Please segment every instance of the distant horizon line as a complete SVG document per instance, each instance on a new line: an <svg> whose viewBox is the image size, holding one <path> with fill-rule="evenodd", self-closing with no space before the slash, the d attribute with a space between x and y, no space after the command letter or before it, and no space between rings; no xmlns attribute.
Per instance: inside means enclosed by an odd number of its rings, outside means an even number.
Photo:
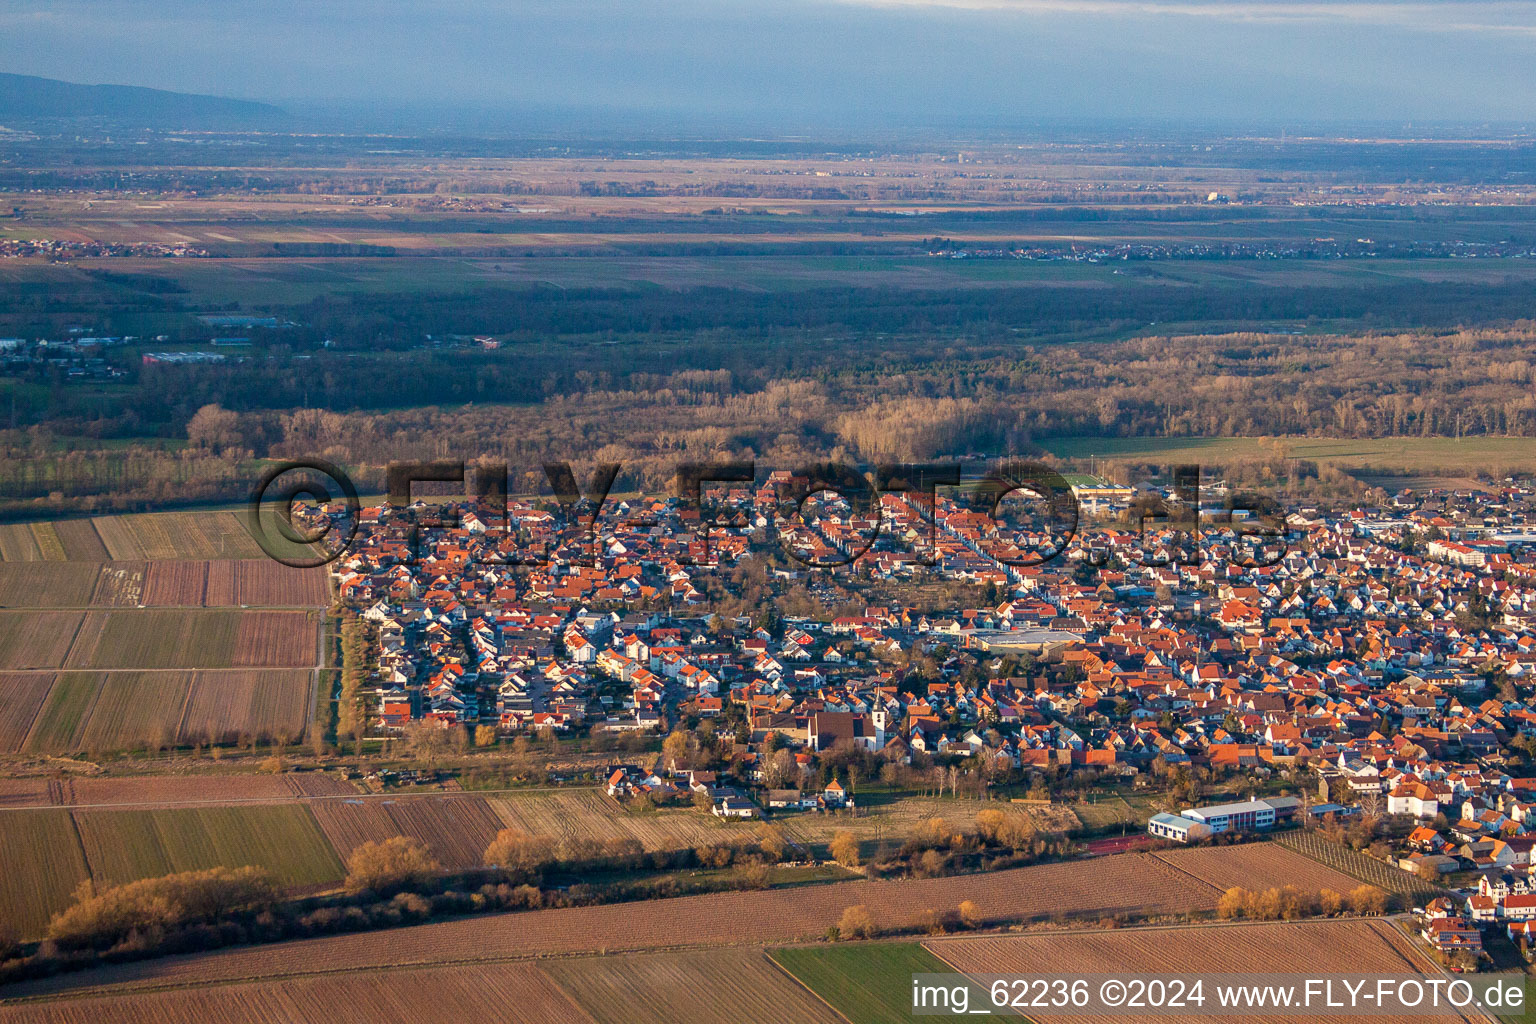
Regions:
<svg viewBox="0 0 1536 1024"><path fill-rule="evenodd" d="M298 126L319 121L341 135L353 131L412 138L427 134L477 134L524 138L552 135L592 141L802 142L847 141L866 134L872 142L908 138L950 143L1003 143L1001 136L1058 132L1251 135L1262 139L1338 141L1340 133L1363 134L1372 141L1410 141L1430 135L1457 133L1479 140L1529 134L1536 138L1536 119L1321 116L1293 117L1198 114L1038 113L1025 117L923 114L906 119L875 113L845 116L709 110L692 107L627 106L588 102L488 101L457 98L286 96L193 92L118 82L79 82L11 71L3 74L85 87L147 90L168 95L271 105ZM521 118L523 125L486 124Z"/></svg>

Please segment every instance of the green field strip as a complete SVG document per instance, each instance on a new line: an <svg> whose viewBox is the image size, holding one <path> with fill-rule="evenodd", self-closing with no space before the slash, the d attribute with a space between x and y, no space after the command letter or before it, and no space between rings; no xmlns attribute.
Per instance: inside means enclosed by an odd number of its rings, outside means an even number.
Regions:
<svg viewBox="0 0 1536 1024"><path fill-rule="evenodd" d="M105 678L101 672L65 672L58 674L22 748L32 752L66 752L74 749Z"/></svg>
<svg viewBox="0 0 1536 1024"><path fill-rule="evenodd" d="M913 1018L912 976L916 974L958 974L954 968L917 942L868 943L864 942L778 948L769 951L769 957L787 973L853 1024L883 1024ZM965 1019L989 1021L1021 1021L1021 1016L968 1013ZM986 1007L986 994L973 986L971 1007Z"/></svg>

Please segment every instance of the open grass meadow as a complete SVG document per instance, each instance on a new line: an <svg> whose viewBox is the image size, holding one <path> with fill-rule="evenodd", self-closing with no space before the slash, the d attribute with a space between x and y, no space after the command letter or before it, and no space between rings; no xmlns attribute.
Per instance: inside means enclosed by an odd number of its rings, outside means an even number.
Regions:
<svg viewBox="0 0 1536 1024"><path fill-rule="evenodd" d="M852 1024L887 1024L912 1017L912 975L922 973L952 974L955 970L917 942L890 942L802 946L771 950L770 955L779 966L832 1007ZM971 991L970 1007L981 1009L989 1005L984 992L978 988ZM966 1020L1019 1020L1015 1015L1005 1018L983 1013L967 1013Z"/></svg>

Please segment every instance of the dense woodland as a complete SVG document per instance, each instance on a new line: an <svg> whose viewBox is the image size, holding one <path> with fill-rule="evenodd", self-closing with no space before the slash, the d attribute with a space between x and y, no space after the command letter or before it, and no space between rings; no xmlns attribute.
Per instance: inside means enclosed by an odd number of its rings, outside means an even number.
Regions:
<svg viewBox="0 0 1536 1024"><path fill-rule="evenodd" d="M289 322L250 330L250 346L218 350L222 363L143 363L160 341L106 347L72 378L69 359L11 358L0 368L0 514L25 513L38 498L77 511L242 498L268 458L317 456L348 465L370 487L388 460L454 458L505 461L519 492L541 488L546 460L623 462L618 489L665 488L677 460L734 457L782 467L825 458L865 462L1035 453L1049 437L1536 436L1531 367L1536 364L1536 292L1524 253L1408 264L1403 246L1536 247L1536 194L1528 190L1530 143L1190 140L1174 136L1085 137L896 154L875 144L617 142L563 149L536 140L478 139L470 160L454 138L400 139L395 155L369 154L344 137L266 138L256 167L243 139L210 137L196 167L178 164L157 136L123 142L41 132L0 163L10 231L122 231L119 215L92 207L158 196L155 231L198 238L213 254L194 261L35 259L0 280L0 339L128 335L206 349L211 329L197 315L246 311ZM1156 262L1062 263L1023 276L996 262L941 288L931 268L970 237L1005 255L1012 238L1071 248L1077 239L1166 243ZM494 265L505 232L549 245L518 260L558 257L574 287L490 274L411 278L435 244ZM846 277L842 259L694 281L685 268L715 254L878 255L891 275ZM682 257L668 285L604 275L636 253ZM1395 258L1318 259L1308 244L1382 245ZM379 290L349 290L348 264L402 268ZM1227 244L1285 247L1284 272L1261 270L1282 261L1223 256ZM364 225L381 244L319 240ZM264 249L244 262L218 246ZM775 204L716 202L714 198L783 198ZM568 196L523 207L504 198Z"/></svg>
<svg viewBox="0 0 1536 1024"><path fill-rule="evenodd" d="M349 465L380 466L395 459L484 458L509 464L514 491L546 487L541 465L550 460L623 462L620 490L667 488L677 462L732 456L784 467L827 458L868 462L973 455L1032 454L1052 436L1536 436L1536 324L1521 322L1497 329L1294 336L1250 333L1163 336L1078 344L926 343L916 336L868 344L857 337L818 344L769 339L746 345L719 336L603 345L582 341L496 350L301 353L271 347L237 366L144 368L128 398L92 417L78 410L1 433L0 494L11 500L49 495L160 502L189 497L239 496L254 476L253 458L318 456ZM66 455L56 438L154 434L177 444L161 451L142 441L97 450L76 440Z"/></svg>

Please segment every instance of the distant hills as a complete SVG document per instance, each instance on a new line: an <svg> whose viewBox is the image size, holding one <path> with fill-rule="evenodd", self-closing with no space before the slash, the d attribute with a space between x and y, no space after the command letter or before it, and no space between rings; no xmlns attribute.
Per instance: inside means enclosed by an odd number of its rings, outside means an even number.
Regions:
<svg viewBox="0 0 1536 1024"><path fill-rule="evenodd" d="M285 120L288 115L278 107L258 102L121 85L86 85L32 76L0 73L0 121L45 118L103 118L121 122L154 126L190 126L194 124L254 125Z"/></svg>

